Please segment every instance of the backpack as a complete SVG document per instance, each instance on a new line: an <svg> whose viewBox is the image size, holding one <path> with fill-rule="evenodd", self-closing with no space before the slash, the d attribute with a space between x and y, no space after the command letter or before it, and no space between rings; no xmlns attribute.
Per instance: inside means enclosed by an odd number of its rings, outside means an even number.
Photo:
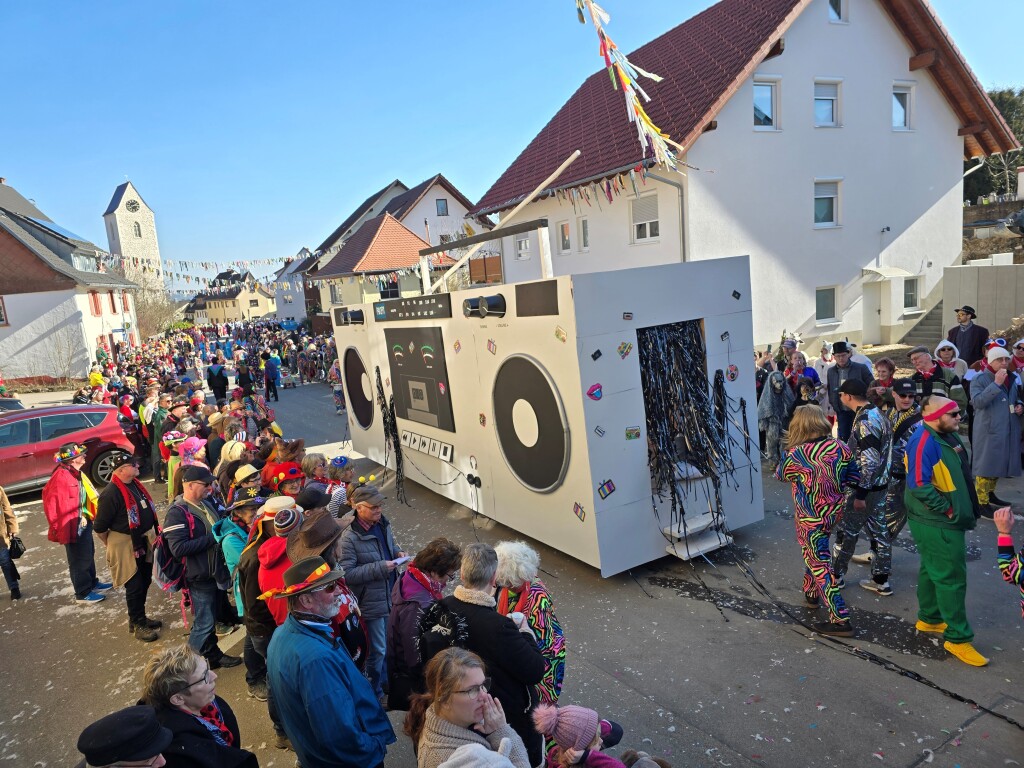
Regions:
<svg viewBox="0 0 1024 768"><path fill-rule="evenodd" d="M450 609L440 601L435 600L420 616L417 628L416 647L421 663L425 665L431 658L444 649L452 647L467 648L469 636L468 628L464 617Z"/></svg>
<svg viewBox="0 0 1024 768"><path fill-rule="evenodd" d="M184 587L186 572L186 561L184 557L176 558L172 553L169 545L164 536L161 528L157 524L157 534L153 546L154 557L153 566L153 580L164 592L178 592ZM194 517L188 510L184 509L186 519L189 529L190 539L194 532Z"/></svg>

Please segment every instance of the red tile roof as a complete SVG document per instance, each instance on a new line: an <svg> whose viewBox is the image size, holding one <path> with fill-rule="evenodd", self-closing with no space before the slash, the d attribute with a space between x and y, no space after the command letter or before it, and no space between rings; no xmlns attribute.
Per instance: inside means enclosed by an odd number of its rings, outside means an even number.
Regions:
<svg viewBox="0 0 1024 768"><path fill-rule="evenodd" d="M431 245L411 231L390 214L386 213L363 223L331 261L311 278L318 279L363 273L384 272L412 267L419 264L419 251ZM448 265L455 262L445 258L443 262Z"/></svg>
<svg viewBox="0 0 1024 768"><path fill-rule="evenodd" d="M642 85L652 99L643 105L655 124L679 144L689 147L747 79L811 0L724 0L627 55L633 64L664 77L660 84L642 78ZM491 213L512 207L528 194L578 148L583 153L554 183L555 188L567 187L608 176L636 165L644 158L634 125L628 121L622 91L612 88L605 69L590 76L476 204L471 214ZM940 64L941 72L934 73L941 86L947 76L952 85L941 88L965 125L983 121L987 151L1008 151L1019 144L954 46ZM901 0L897 3L882 2L912 47L931 41L943 51L953 44L925 0ZM978 142L968 136L965 154L981 154ZM887 6L899 5L900 13Z"/></svg>

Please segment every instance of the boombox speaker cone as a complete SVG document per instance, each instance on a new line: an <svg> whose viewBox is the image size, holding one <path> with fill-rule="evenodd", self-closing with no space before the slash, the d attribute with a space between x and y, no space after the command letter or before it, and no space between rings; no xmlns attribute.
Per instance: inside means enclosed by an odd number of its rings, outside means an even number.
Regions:
<svg viewBox="0 0 1024 768"><path fill-rule="evenodd" d="M344 376L346 393L348 397L348 407L360 428L369 429L373 419L373 400L367 398L363 385L363 377L368 375L365 365L358 352L355 348L351 347L345 351L344 360Z"/></svg>

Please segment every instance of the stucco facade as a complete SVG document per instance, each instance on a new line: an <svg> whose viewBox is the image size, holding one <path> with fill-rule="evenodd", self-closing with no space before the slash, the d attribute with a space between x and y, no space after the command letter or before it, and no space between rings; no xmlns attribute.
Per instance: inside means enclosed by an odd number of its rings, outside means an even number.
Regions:
<svg viewBox="0 0 1024 768"><path fill-rule="evenodd" d="M276 312L276 303L272 294L259 287L250 288L244 285L236 296L227 295L221 296L213 295L205 299L206 309L206 316L209 323L223 323L238 322L263 317L268 314Z"/></svg>
<svg viewBox="0 0 1024 768"><path fill-rule="evenodd" d="M827 0L814 0L786 32L784 53L764 61L715 118L718 127L703 134L690 148L683 173L652 170L682 188L649 177L640 188L642 210L653 209L649 196L656 197L658 236L638 239L633 211L638 202L631 188L614 198L573 205L568 198L550 197L527 206L515 221L546 218L554 274L599 271L746 254L751 256L755 344L776 342L782 329L802 332L804 336L881 343L897 340L941 297L941 273L960 255L963 144L956 115L925 68L910 72L909 59L914 53L876 0L850 4L848 23L830 23ZM535 235L525 251L513 236L501 240L507 282L538 278L541 265ZM774 130L756 129L753 116L755 82L774 85ZM835 126L816 126L815 85L834 85L837 97ZM835 226L815 225L816 182L837 191ZM910 130L893 129L893 88L907 88L910 104ZM835 300L833 317L817 317L818 289ZM569 248L563 248L562 224L567 225ZM589 243L581 242L584 218Z"/></svg>

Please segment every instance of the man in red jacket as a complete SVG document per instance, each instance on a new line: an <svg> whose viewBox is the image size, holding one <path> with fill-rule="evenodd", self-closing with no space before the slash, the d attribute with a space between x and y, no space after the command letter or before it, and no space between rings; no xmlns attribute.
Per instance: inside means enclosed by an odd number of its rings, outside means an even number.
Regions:
<svg viewBox="0 0 1024 768"><path fill-rule="evenodd" d="M97 577L94 558L93 523L97 508L97 494L86 475L81 471L85 464L87 448L82 444L66 443L54 456L57 466L43 490L43 506L48 525L48 540L65 545L71 579L77 603L85 605L96 604L104 599L103 592L111 588L113 584L100 582Z"/></svg>

